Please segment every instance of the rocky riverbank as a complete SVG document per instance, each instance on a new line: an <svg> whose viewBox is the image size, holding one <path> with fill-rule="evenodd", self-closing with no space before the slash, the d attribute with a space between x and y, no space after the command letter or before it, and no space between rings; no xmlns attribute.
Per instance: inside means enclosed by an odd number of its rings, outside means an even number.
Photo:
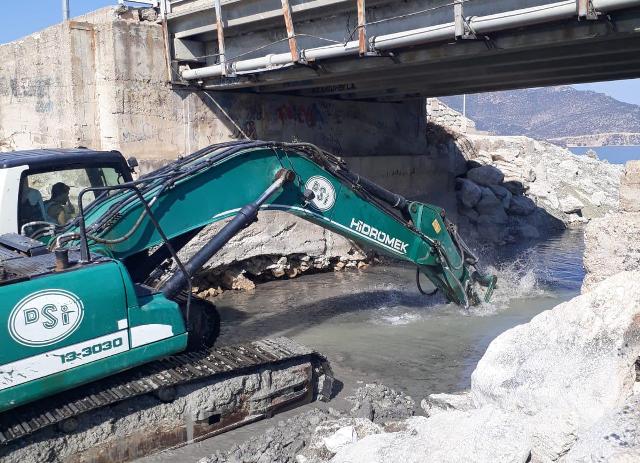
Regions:
<svg viewBox="0 0 640 463"><path fill-rule="evenodd" d="M449 394L433 394L422 400L419 409L409 397L379 385L368 385L356 391L350 411L314 410L278 423L265 433L222 453L203 459L200 463L243 462L287 462L306 463L337 462L490 462L613 461L632 461L640 455L640 438L636 411L640 389L636 367L640 349L640 271L620 273L601 282L590 291L533 318L530 322L505 331L493 341L473 372L470 390Z"/></svg>
<svg viewBox="0 0 640 463"><path fill-rule="evenodd" d="M448 126L430 124L427 130L432 149L446 151L450 159L449 170L456 179L458 223L465 234L475 240L493 243L513 242L524 239L535 239L577 224L584 224L617 208L619 186L622 167L599 160L595 157L574 155L570 151L547 142L543 142L520 136L498 136L460 131L460 117L440 116L444 111L441 105L437 121L454 121Z"/></svg>

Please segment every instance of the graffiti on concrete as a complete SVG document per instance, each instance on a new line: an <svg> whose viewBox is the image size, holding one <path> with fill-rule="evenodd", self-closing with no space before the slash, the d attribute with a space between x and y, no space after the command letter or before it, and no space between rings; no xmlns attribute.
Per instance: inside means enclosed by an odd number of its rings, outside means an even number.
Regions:
<svg viewBox="0 0 640 463"><path fill-rule="evenodd" d="M281 124L292 122L303 124L310 128L316 128L317 126L325 123L325 116L319 104L315 103L303 104L297 104L290 102L283 104L276 109L276 114Z"/></svg>
<svg viewBox="0 0 640 463"><path fill-rule="evenodd" d="M43 113L51 112L53 105L50 92L51 90L51 78L34 78L36 79L23 78L19 79L13 78L9 80L10 93L15 98L36 98L36 103L35 108L36 112Z"/></svg>

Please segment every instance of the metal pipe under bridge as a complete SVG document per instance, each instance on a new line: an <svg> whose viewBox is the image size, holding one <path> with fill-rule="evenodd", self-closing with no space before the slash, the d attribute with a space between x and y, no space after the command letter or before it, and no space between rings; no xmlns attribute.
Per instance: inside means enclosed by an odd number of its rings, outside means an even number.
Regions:
<svg viewBox="0 0 640 463"><path fill-rule="evenodd" d="M569 0L551 3L543 0L241 0L163 0L160 6L166 22L166 36L172 80L175 84L211 90L282 94L350 100L397 101L423 97L640 77L640 0Z"/></svg>

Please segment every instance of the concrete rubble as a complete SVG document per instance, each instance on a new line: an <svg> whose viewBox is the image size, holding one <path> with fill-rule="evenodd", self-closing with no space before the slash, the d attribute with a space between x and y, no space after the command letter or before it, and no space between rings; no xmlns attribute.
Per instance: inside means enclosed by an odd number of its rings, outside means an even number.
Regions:
<svg viewBox="0 0 640 463"><path fill-rule="evenodd" d="M362 251L351 248L343 255L335 255L327 254L315 256L295 253L287 255L260 255L221 266L214 266L206 268L197 275L194 282L194 290L201 298L209 298L217 296L226 290L254 290L257 283L282 278L295 278L303 274L308 274L326 271L339 271L347 269L364 269L375 259Z"/></svg>
<svg viewBox="0 0 640 463"><path fill-rule="evenodd" d="M271 462L294 463L318 463L327 461L343 449L371 435L380 435L386 431L397 430L399 421L414 415L415 402L409 397L380 384L366 384L355 391L353 396L347 399L353 403L353 409L349 412L341 411L331 408L327 410L313 409L286 420L280 421L262 435L236 446L226 453L219 452L209 457L201 459L199 463L220 463L224 462L245 463Z"/></svg>

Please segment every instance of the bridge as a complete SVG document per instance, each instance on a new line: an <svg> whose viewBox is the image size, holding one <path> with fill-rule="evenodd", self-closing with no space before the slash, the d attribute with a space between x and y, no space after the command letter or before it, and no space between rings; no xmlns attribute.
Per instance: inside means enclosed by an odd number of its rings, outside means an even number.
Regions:
<svg viewBox="0 0 640 463"><path fill-rule="evenodd" d="M291 95L365 101L398 101L422 97L640 77L640 0L570 0L551 3L546 0L245 0L166 0L161 4L166 21L166 37L173 83L209 90Z"/></svg>

